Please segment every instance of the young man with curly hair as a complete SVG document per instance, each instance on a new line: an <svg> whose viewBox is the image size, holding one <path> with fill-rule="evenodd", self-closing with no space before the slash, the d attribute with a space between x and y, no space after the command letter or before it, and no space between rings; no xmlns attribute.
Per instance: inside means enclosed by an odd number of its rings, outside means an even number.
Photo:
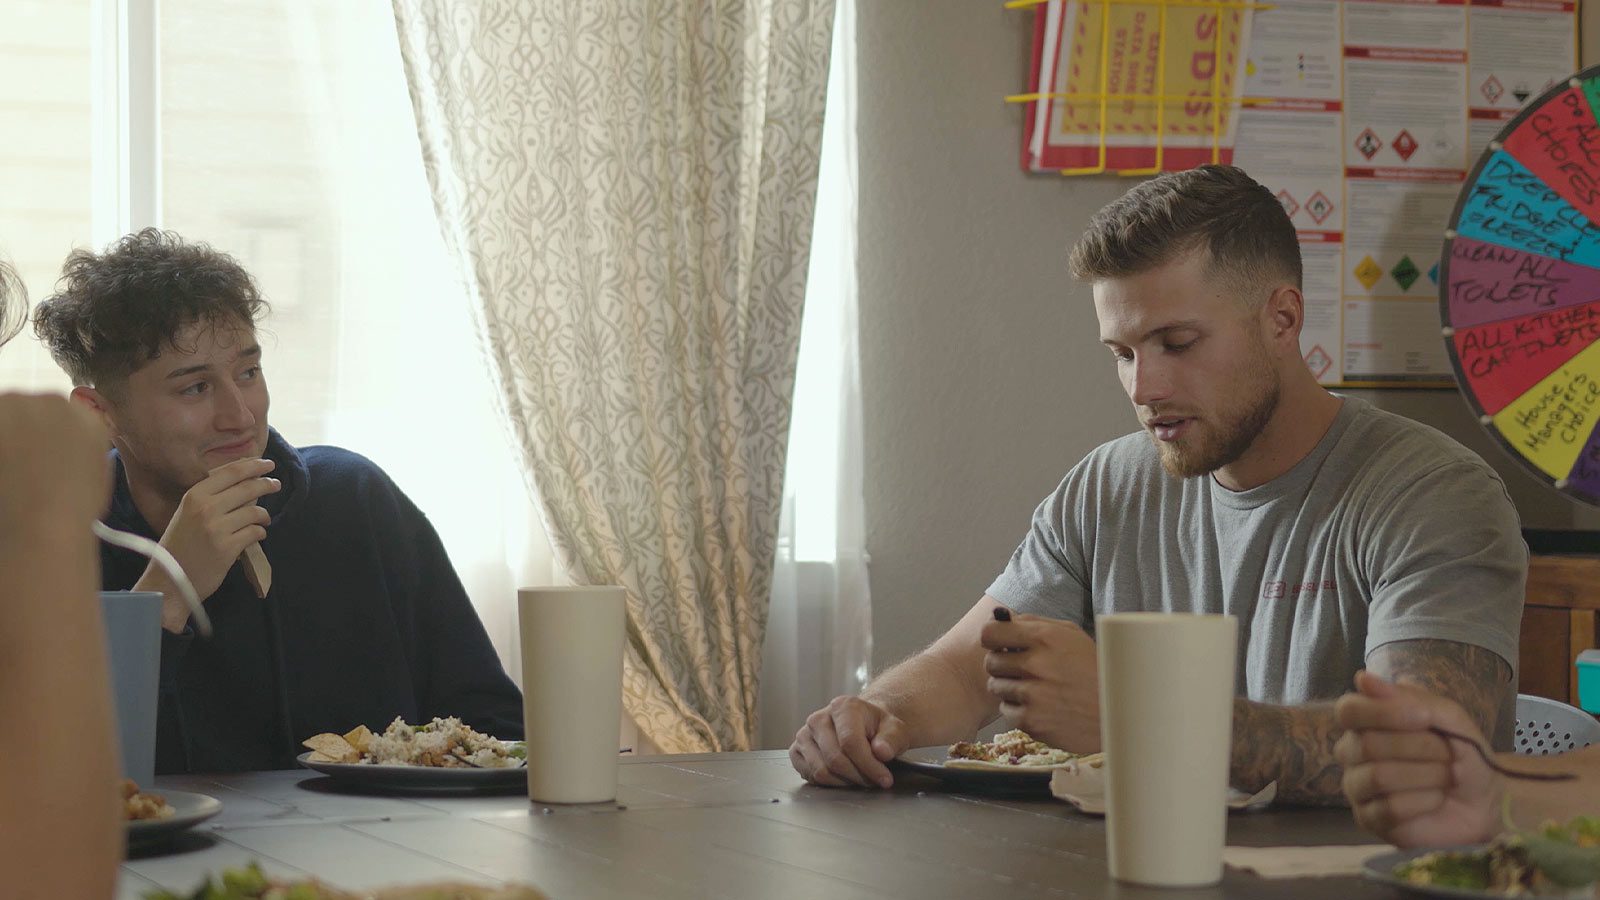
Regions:
<svg viewBox="0 0 1600 900"><path fill-rule="evenodd" d="M126 237L102 253L77 250L67 258L57 292L35 310L35 331L76 385L71 397L97 411L111 435L114 485L107 524L157 539L180 561L204 601L216 635L197 640L185 609L163 572L124 550L102 548L103 587L165 593L157 740L157 772L207 772L293 767L300 740L317 733L452 715L504 739L521 737L521 695L505 674L431 523L382 470L356 453L334 447L294 447L267 424L270 400L256 328L268 309L252 278L233 257L169 232L148 229ZM263 598L239 558L255 546L271 566L270 589Z"/></svg>

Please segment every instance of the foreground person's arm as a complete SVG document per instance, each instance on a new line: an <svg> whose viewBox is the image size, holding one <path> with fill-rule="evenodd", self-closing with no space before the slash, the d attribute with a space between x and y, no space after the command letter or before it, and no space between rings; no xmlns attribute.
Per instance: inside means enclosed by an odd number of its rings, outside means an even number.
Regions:
<svg viewBox="0 0 1600 900"><path fill-rule="evenodd" d="M1488 840L1501 830L1508 798L1512 825L1530 829L1548 820L1563 821L1577 815L1600 815L1600 745L1562 755L1541 757L1495 754L1496 762L1513 771L1533 773L1571 773L1577 780L1531 781L1505 778L1491 771L1468 741L1487 746L1482 734L1459 704L1413 686L1392 684L1369 673L1358 673L1355 692L1338 701L1339 722L1347 731L1338 744L1338 755L1345 768L1343 783L1358 824L1400 847L1468 844ZM1463 737L1450 740L1430 730L1436 726Z"/></svg>
<svg viewBox="0 0 1600 900"><path fill-rule="evenodd" d="M0 872L6 873L5 896L19 898L107 898L113 894L122 841L118 772L100 613L98 556L89 526L109 495L103 432L91 415L57 398L0 396L0 671L0 718L21 736L9 742L6 763L0 770Z"/></svg>
<svg viewBox="0 0 1600 900"><path fill-rule="evenodd" d="M1277 779L1279 799L1285 802L1315 805L1341 805L1347 802L1341 787L1342 768L1334 750L1342 732L1332 702L1297 706L1276 706L1239 699L1234 702L1232 783L1241 790L1254 791ZM1416 640L1391 642L1374 649L1367 660L1371 670L1385 678L1411 684L1459 703L1468 713L1470 720L1484 733L1493 735L1506 693L1512 690L1507 664L1494 653L1475 646L1450 641Z"/></svg>
<svg viewBox="0 0 1600 900"><path fill-rule="evenodd" d="M1577 780L1547 781L1505 780L1505 791L1510 797L1511 820L1519 828L1529 829L1551 820L1562 822L1580 815L1600 816L1600 745L1592 745L1563 755L1543 757L1519 756L1513 753L1495 753L1496 762L1515 771L1546 773L1571 773Z"/></svg>
<svg viewBox="0 0 1600 900"><path fill-rule="evenodd" d="M978 728L995 717L1000 702L986 690L985 653L978 637L999 603L985 595L955 626L924 650L877 676L859 697L836 697L828 706L811 714L797 733L789 757L798 773L815 784L830 786L890 787L894 781L885 763L911 747L945 743L971 738Z"/></svg>

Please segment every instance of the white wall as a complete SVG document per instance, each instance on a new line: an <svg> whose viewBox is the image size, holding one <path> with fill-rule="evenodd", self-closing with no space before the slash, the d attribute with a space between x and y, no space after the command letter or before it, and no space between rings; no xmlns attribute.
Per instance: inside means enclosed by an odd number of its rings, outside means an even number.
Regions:
<svg viewBox="0 0 1600 900"><path fill-rule="evenodd" d="M1001 97L1026 88L1032 13L1004 11L1000 3L968 0L863 0L859 5L860 315L866 451L866 514L874 615L874 668L879 670L935 638L981 594L1023 535L1033 507L1091 447L1133 429L1135 422L1098 337L1089 294L1065 274L1065 252L1092 213L1131 184L1115 177L1070 178L1023 174L1018 163L1021 108L1004 104ZM1377 404L1441 428L1490 460L1502 472L1529 527L1600 527L1600 511L1579 507L1526 475L1491 444L1454 391L1360 392ZM1600 28L1589 27L1584 42L1600 48Z"/></svg>

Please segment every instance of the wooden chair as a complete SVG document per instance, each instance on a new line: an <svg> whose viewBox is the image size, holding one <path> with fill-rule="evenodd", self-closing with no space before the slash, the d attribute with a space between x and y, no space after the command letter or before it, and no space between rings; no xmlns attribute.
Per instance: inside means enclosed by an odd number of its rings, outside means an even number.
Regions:
<svg viewBox="0 0 1600 900"><path fill-rule="evenodd" d="M1522 622L1519 667L1521 693L1549 698L1573 706L1579 705L1575 664L1578 653L1597 646L1597 616L1600 612L1600 555L1545 555L1536 553L1531 559Z"/></svg>

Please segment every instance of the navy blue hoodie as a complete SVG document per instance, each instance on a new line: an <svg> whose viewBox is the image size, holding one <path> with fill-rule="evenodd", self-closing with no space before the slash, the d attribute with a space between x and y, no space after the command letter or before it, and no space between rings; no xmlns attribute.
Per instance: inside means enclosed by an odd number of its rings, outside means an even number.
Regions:
<svg viewBox="0 0 1600 900"><path fill-rule="evenodd" d="M336 447L316 446L296 450L271 430L265 456L275 461L282 490L259 501L273 516L262 548L273 568L269 598L257 599L237 563L204 605L216 631L210 640L163 631L156 767L158 773L239 771L294 767L300 740L320 732L344 732L362 724L380 732L396 715L414 723L453 714L478 730L504 738L522 738L521 695L505 673L431 523L379 467L360 455ZM132 502L122 463L114 450L115 490L106 522L112 527L158 539ZM102 545L103 584L108 591L132 588L148 561L127 551Z"/></svg>

